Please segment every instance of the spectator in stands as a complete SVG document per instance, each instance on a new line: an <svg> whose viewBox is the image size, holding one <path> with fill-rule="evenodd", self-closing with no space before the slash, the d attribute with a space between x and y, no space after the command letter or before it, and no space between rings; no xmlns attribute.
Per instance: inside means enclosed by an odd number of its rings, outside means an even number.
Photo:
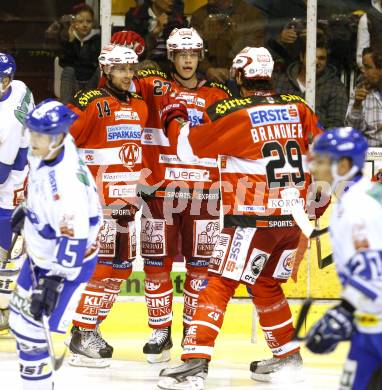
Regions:
<svg viewBox="0 0 382 390"><path fill-rule="evenodd" d="M157 62L163 70L169 70L165 67L168 66L166 46L166 41L171 31L175 28L187 27L188 23L183 14L183 3L175 0L148 0L141 5L131 8L125 16L125 29L134 31L142 36L146 43L146 58Z"/></svg>
<svg viewBox="0 0 382 390"><path fill-rule="evenodd" d="M60 99L63 103L67 103L78 89L89 89L97 86L98 78L98 57L100 53L101 45L101 39L99 33L93 30L94 10L84 3L74 7L73 11L73 20L68 30L68 39L63 41L60 56L59 63L63 70L61 78Z"/></svg>
<svg viewBox="0 0 382 390"><path fill-rule="evenodd" d="M268 18L267 23L266 46L270 49L275 60L275 71L284 70L292 62L298 59L301 43L301 37L304 33L307 13L306 0L269 0L265 1L251 0L251 2L258 4ZM331 53L331 62L335 63L340 70L350 67L350 62L353 63L355 48L351 47L356 38L353 35L353 20L355 19L354 31L359 18L349 14L363 4L357 4L360 0L318 0L317 11L318 28L325 33L330 41ZM343 40L346 40L345 45Z"/></svg>
<svg viewBox="0 0 382 390"><path fill-rule="evenodd" d="M358 26L357 43L357 63L360 69L362 68L362 55L363 49L370 47L375 48L382 47L382 0L371 0L372 7L360 18Z"/></svg>
<svg viewBox="0 0 382 390"><path fill-rule="evenodd" d="M348 101L346 89L336 74L336 70L334 66L327 63L328 57L328 49L326 41L322 36L317 39L316 64L316 112L319 116L320 121L324 128L340 127L344 125L344 122ZM275 88L277 92L295 94L304 97L306 89L306 42L304 42L301 48L299 61L291 64L287 69L287 73L276 76L275 81Z"/></svg>
<svg viewBox="0 0 382 390"><path fill-rule="evenodd" d="M194 12L191 19L191 26L195 28L201 35L207 48L205 59L200 65L200 69L205 72L209 79L221 82L226 81L229 77L229 70L235 55L246 46L259 47L264 46L265 19L261 12L255 7L250 5L244 0L208 0L207 4L203 6Z"/></svg>
<svg viewBox="0 0 382 390"><path fill-rule="evenodd" d="M350 100L346 116L346 125L356 128L363 132L371 147L382 147L382 48L371 50L365 50L363 54L363 65L362 69L363 75L363 80L357 85L353 94Z"/></svg>

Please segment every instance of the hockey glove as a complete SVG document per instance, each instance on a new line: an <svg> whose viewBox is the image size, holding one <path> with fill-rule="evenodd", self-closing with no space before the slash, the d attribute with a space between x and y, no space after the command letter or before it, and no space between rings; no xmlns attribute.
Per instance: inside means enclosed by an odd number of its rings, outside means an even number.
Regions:
<svg viewBox="0 0 382 390"><path fill-rule="evenodd" d="M26 215L26 209L24 205L25 204L19 204L14 210L11 217L11 227L13 232L17 234L20 234L22 229L23 228Z"/></svg>
<svg viewBox="0 0 382 390"><path fill-rule="evenodd" d="M142 55L145 49L145 42L143 38L137 33L133 31L120 31L115 33L114 33L111 38L111 43L114 44L125 46L129 48L133 49L138 56Z"/></svg>
<svg viewBox="0 0 382 390"><path fill-rule="evenodd" d="M163 96L162 101L161 107L162 107L160 115L161 115L162 126L166 133L168 126L173 119L183 119L184 121L188 121L188 114L186 105L186 101L181 99L177 99L175 95L171 93L169 93Z"/></svg>
<svg viewBox="0 0 382 390"><path fill-rule="evenodd" d="M38 285L33 291L31 297L30 311L34 319L37 321L41 320L43 314L50 316L56 307L58 299L63 287L63 278L56 276L44 276L39 279Z"/></svg>
<svg viewBox="0 0 382 390"><path fill-rule="evenodd" d="M325 315L317 322L309 332L307 338L306 347L314 353L323 354L332 352L340 341L350 340L354 328L353 321L353 317L354 307L344 300L341 304L327 311Z"/></svg>

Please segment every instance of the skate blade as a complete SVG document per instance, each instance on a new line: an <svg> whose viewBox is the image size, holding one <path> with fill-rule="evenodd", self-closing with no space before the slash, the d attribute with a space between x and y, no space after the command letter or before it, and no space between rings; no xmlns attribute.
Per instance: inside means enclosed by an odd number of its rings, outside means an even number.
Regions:
<svg viewBox="0 0 382 390"><path fill-rule="evenodd" d="M152 364L156 364L170 361L171 357L171 355L170 350L165 350L160 354L146 354L146 358L149 363Z"/></svg>
<svg viewBox="0 0 382 390"><path fill-rule="evenodd" d="M160 379L160 380L157 385L159 389L168 390L203 390L204 388L204 382L203 378L199 377L187 377L185 381L181 382L179 382L174 378L167 377Z"/></svg>
<svg viewBox="0 0 382 390"><path fill-rule="evenodd" d="M68 361L69 365L76 367L100 368L105 368L109 367L111 363L110 359L101 359L89 358L83 355L76 354L72 354L69 359Z"/></svg>
<svg viewBox="0 0 382 390"><path fill-rule="evenodd" d="M261 374L257 373L251 373L251 379L259 382L272 383L277 383L290 384L302 382L306 379L302 368L300 369L290 368L286 367L276 372L270 373Z"/></svg>

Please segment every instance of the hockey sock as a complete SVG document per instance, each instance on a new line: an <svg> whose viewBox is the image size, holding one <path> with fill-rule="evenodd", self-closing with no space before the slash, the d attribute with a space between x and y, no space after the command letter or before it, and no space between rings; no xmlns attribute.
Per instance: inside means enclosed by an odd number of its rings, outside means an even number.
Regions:
<svg viewBox="0 0 382 390"><path fill-rule="evenodd" d="M73 325L81 328L85 328L91 330L96 328L99 312L104 294L105 282L100 280L95 280L91 279L85 289L81 297L80 301L73 319Z"/></svg>
<svg viewBox="0 0 382 390"><path fill-rule="evenodd" d="M183 320L183 324L184 330L188 328L190 324L196 309L198 300L199 293L203 287L203 284L207 276L207 271L205 268L201 270L196 270L187 271L185 280L184 285L184 299Z"/></svg>
<svg viewBox="0 0 382 390"><path fill-rule="evenodd" d="M187 335L184 340L184 344L182 358L184 360L191 358L204 358L210 360L216 338L223 323L226 307L235 290L238 285L238 282L215 276L210 276L206 288L200 292L196 309L188 330Z"/></svg>
<svg viewBox="0 0 382 390"><path fill-rule="evenodd" d="M98 322L102 322L106 318L118 296L120 292L121 285L123 280L119 279L108 279L105 284L104 293L98 314Z"/></svg>
<svg viewBox="0 0 382 390"><path fill-rule="evenodd" d="M257 312L259 317L259 321L263 331L265 339L274 356L275 357L282 358L292 354L299 350L299 346L298 342L292 341L294 330L292 316L287 299L285 297L279 282L271 278L265 278L259 277L252 289L254 297L253 301L256 306Z"/></svg>
<svg viewBox="0 0 382 390"><path fill-rule="evenodd" d="M170 272L173 258L167 258L162 262L163 266L147 266L145 263L145 298L148 311L148 323L151 328L162 328L171 326L172 320L173 285L170 276Z"/></svg>

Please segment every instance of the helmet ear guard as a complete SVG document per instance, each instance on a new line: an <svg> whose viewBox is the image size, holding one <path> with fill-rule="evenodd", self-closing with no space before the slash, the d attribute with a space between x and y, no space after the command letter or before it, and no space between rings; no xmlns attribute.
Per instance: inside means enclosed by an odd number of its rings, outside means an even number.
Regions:
<svg viewBox="0 0 382 390"><path fill-rule="evenodd" d="M316 139L313 145L313 154L319 154L326 155L332 160L331 171L333 179L332 187L334 190L340 181L347 181L354 177L357 173L362 171L364 166L368 145L366 138L356 129L349 127L342 127L327 130ZM352 166L350 170L344 175L338 175L338 162L343 158L347 158L351 160Z"/></svg>
<svg viewBox="0 0 382 390"><path fill-rule="evenodd" d="M274 63L273 59L270 53L266 48L262 47L258 48L252 47L246 47L240 52L236 56L233 61L231 68L231 75L236 76L238 71L241 71L244 78L250 80L271 80L273 71Z"/></svg>
<svg viewBox="0 0 382 390"><path fill-rule="evenodd" d="M109 74L113 66L119 64L138 64L138 56L133 49L129 48L129 47L111 44L109 44L102 49L99 57L98 58L100 70L107 75Z"/></svg>
<svg viewBox="0 0 382 390"><path fill-rule="evenodd" d="M55 136L63 133L65 134L69 132L69 129L72 124L78 117L78 115L63 104L53 99L49 98L38 104L31 112L26 115L25 126L31 130L43 134Z"/></svg>

